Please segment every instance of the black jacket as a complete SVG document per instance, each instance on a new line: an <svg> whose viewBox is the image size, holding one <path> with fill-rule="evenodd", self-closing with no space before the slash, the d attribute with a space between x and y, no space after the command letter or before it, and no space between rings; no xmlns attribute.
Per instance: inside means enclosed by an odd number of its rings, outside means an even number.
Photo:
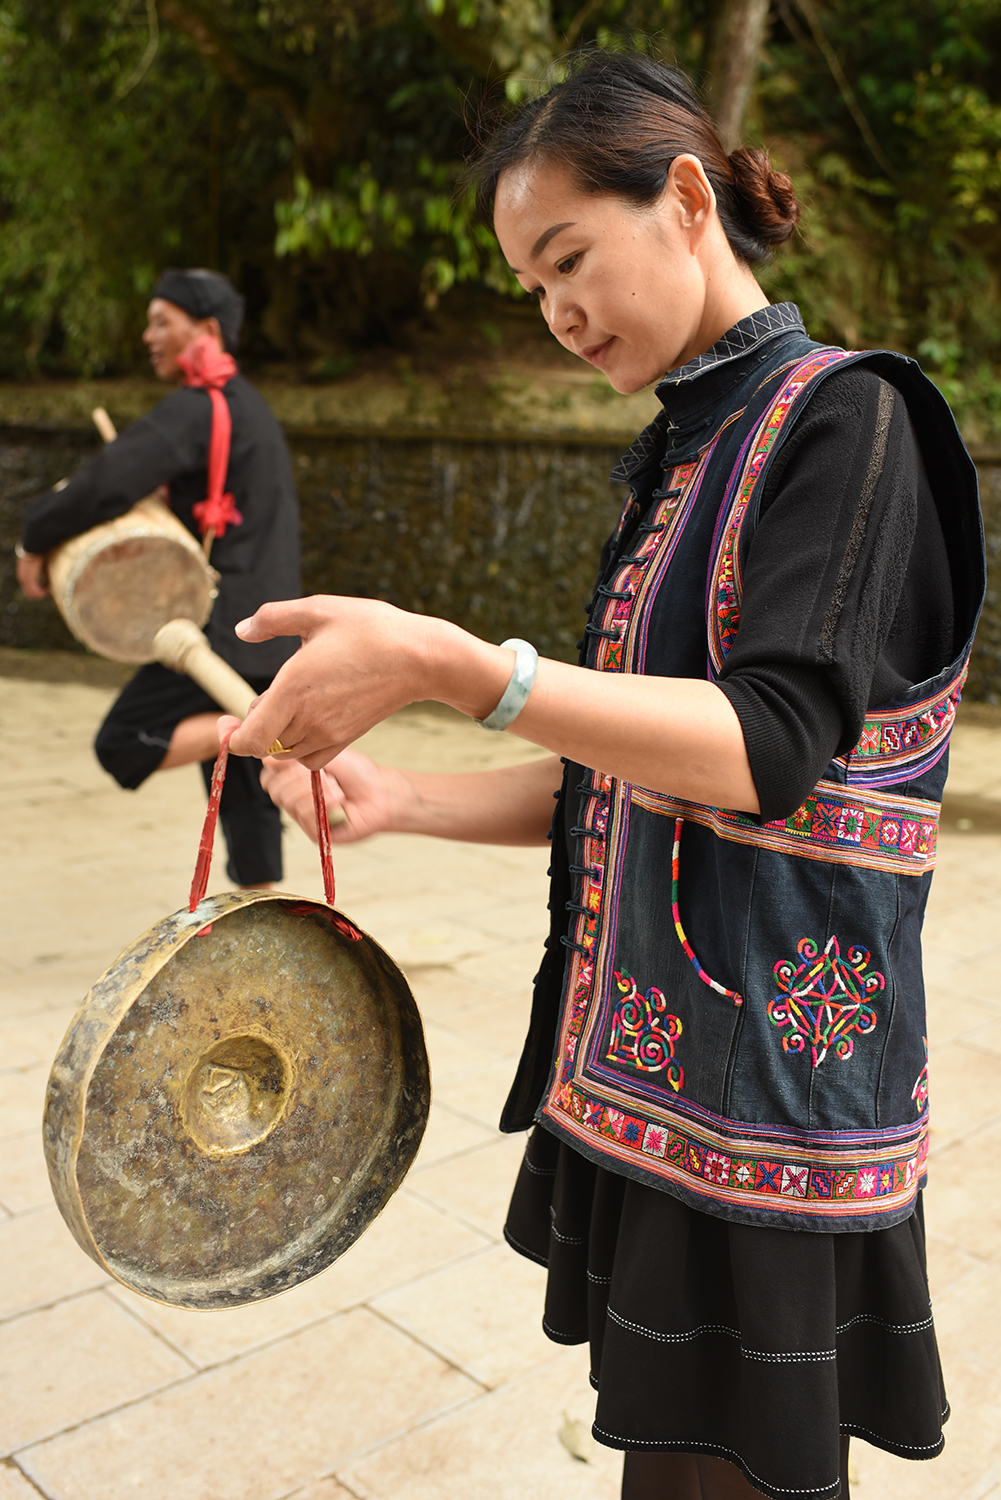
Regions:
<svg viewBox="0 0 1001 1500"><path fill-rule="evenodd" d="M232 417L232 442L226 489L232 492L244 523L228 529L213 545L210 562L220 572L219 593L206 632L215 651L246 677L272 676L299 645L296 637L254 645L243 643L232 633L235 625L265 602L301 596L298 505L289 453L282 429L264 400L239 373L223 387ZM28 502L21 543L28 552L43 554L70 537L122 514L161 484L169 484L171 509L196 537L199 533L191 508L206 497L211 408L206 390L185 387L173 392L86 465L59 491L47 491Z"/></svg>

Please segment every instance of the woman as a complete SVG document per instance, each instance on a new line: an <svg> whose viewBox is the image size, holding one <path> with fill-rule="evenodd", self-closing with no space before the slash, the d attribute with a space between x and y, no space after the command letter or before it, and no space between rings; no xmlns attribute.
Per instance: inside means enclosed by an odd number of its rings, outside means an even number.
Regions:
<svg viewBox="0 0 1001 1500"><path fill-rule="evenodd" d="M850 1433L909 1458L936 1455L946 1410L928 1301L920 1211L928 1117L919 937L951 727L984 583L974 473L943 402L910 361L888 354L850 356L811 343L792 304L770 307L751 269L792 232L798 212L791 184L757 151L725 152L685 78L644 58L598 55L519 114L486 149L477 170L504 254L560 341L630 393L656 380L664 409L615 471L630 493L602 560L578 667L545 660L483 643L449 624L363 600L319 599L265 607L238 631L248 641L299 631L304 646L234 736L233 750L257 755L277 738L305 766L329 765L328 801L345 809L340 841L387 829L517 844L553 837L553 928L536 988L531 1030L502 1126L532 1133L505 1231L514 1248L550 1267L544 1327L557 1342L591 1342L598 1439L623 1450L626 1500L846 1494ZM553 758L478 776L418 776L379 767L346 746L385 715L414 700L435 699L553 750ZM272 762L271 794L313 829L302 766Z"/></svg>

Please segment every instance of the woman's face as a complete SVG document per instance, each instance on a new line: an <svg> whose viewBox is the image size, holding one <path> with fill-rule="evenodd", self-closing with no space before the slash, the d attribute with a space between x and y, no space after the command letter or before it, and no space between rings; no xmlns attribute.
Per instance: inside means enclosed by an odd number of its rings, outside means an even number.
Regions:
<svg viewBox="0 0 1001 1500"><path fill-rule="evenodd" d="M696 158L680 157L674 163L663 195L653 206L641 208L620 197L583 191L563 168L542 162L511 169L501 175L495 198L494 227L506 259L523 287L537 298L550 328L562 345L601 370L618 393L635 393L710 346L729 324L710 337L705 330L711 267L717 256L705 252L708 243L721 234L712 191Z"/></svg>

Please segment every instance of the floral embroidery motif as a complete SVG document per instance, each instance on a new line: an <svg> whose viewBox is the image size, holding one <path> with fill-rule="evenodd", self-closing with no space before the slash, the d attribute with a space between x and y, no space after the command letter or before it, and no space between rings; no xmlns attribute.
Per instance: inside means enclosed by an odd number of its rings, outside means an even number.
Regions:
<svg viewBox="0 0 1001 1500"><path fill-rule="evenodd" d="M801 961L797 966L790 960L779 960L773 971L781 993L768 1002L767 1015L777 1028L789 1028L782 1040L783 1051L801 1053L809 1046L813 1069L820 1067L832 1046L837 1057L845 1061L854 1050L853 1032L864 1036L876 1028L877 1012L865 1002L866 998L885 987L884 975L869 968L870 951L855 946L848 950L847 961L842 958L837 937L833 934L821 953L812 939L803 938L796 947Z"/></svg>
<svg viewBox="0 0 1001 1500"><path fill-rule="evenodd" d="M618 1001L613 1014L606 1061L630 1064L641 1072L658 1073L666 1071L667 1080L675 1092L681 1091L684 1080L684 1069L675 1059L675 1039L682 1033L682 1023L677 1016L667 1013L667 999L657 987L651 987L644 995L638 991L635 979L626 972L615 971L615 980L623 998Z"/></svg>
<svg viewBox="0 0 1001 1500"><path fill-rule="evenodd" d="M922 1038L924 1046L925 1058L925 1063L915 1083L911 1096L915 1104L917 1112L920 1116L924 1111L927 1104L929 1092L928 1067L928 1046L926 1038Z"/></svg>

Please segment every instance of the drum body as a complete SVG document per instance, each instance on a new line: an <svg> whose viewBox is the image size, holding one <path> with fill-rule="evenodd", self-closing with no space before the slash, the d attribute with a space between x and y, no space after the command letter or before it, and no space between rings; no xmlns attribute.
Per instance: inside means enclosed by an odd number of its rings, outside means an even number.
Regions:
<svg viewBox="0 0 1001 1500"><path fill-rule="evenodd" d="M94 985L69 1028L50 1075L44 1126L46 1158L57 1203L80 1246L119 1281L156 1301L189 1308L233 1307L273 1296L319 1273L354 1242L397 1189L418 1150L430 1104L429 1071L419 1013L405 980L393 961L367 935L353 942L338 930L330 906L253 890L210 897L150 928Z"/></svg>
<svg viewBox="0 0 1001 1500"><path fill-rule="evenodd" d="M216 593L216 577L196 539L160 500L150 495L124 514L66 541L48 555L47 568L51 593L72 634L99 656L136 665L156 660L152 642L159 628L173 618L188 618L201 627L208 619Z"/></svg>

